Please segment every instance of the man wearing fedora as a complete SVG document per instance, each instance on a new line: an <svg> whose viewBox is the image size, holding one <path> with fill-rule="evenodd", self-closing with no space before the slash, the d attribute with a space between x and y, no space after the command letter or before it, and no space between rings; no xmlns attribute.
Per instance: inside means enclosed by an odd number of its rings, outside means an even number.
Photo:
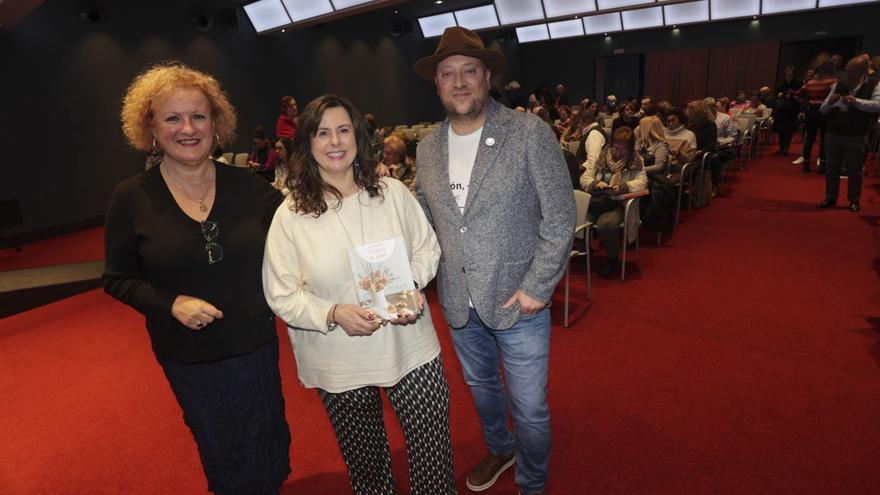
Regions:
<svg viewBox="0 0 880 495"><path fill-rule="evenodd" d="M489 98L490 77L502 71L506 62L501 51L486 49L480 37L465 28L449 27L444 33L434 54L417 61L412 68L419 76L434 83L448 117L438 129L421 140L418 147L416 186L418 199L436 231L443 252L437 278L441 304L463 372L479 415L488 454L467 476L467 487L474 492L489 489L504 470L516 463L516 482L521 494L542 494L548 477L551 437L547 396L550 319L547 305L568 261L575 222L575 208L569 174L558 142L551 128L534 115L511 111ZM506 426L512 412L514 433ZM503 364L507 387L499 369Z"/></svg>

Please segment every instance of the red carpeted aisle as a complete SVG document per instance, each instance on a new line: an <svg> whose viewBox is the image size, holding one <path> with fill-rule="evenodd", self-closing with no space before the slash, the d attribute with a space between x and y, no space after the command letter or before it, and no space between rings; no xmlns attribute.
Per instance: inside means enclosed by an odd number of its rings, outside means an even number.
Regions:
<svg viewBox="0 0 880 495"><path fill-rule="evenodd" d="M551 401L555 445L549 494L811 494L876 493L880 484L880 369L878 225L880 186L876 180L866 181L862 213L816 210L814 204L822 199L822 178L814 174L804 175L788 160L763 158L741 175L734 193L684 221L678 234L660 249L645 235L641 255L626 282L595 279L593 305L585 304L583 273L575 273L576 322L571 329L554 328L551 356ZM152 354L140 315L95 291L0 321L0 494L198 494L206 489L194 445ZM283 339L281 364L291 432L293 474L284 489L284 494L349 494L345 471L328 422L315 393L298 385L288 342ZM430 294L453 395L452 425L456 467L461 492L466 470L482 456L479 428L434 295ZM399 483L405 479L403 445L398 428L392 427L392 446ZM487 494L515 494L511 475L505 475ZM561 299L557 297L553 322L561 322Z"/></svg>

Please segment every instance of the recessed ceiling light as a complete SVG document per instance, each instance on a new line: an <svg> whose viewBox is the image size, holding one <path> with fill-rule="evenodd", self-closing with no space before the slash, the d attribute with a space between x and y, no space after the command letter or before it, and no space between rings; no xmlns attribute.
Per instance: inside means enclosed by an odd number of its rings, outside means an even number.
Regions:
<svg viewBox="0 0 880 495"><path fill-rule="evenodd" d="M443 3L443 0L435 0L435 2L434 3L439 5Z"/></svg>

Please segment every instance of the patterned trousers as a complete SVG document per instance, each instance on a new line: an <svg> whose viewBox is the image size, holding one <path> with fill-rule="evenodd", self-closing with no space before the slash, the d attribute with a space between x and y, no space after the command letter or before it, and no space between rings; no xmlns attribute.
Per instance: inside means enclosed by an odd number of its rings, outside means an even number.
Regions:
<svg viewBox="0 0 880 495"><path fill-rule="evenodd" d="M455 489L449 426L449 389L443 370L442 361L440 356L413 370L394 386L382 387L401 425L404 434L408 459L410 490L411 495L436 495L457 494ZM384 423L380 387L370 386L340 393L332 393L318 389L319 395L329 416L350 475L353 492L358 495L389 495L397 493L392 473L389 446Z"/></svg>

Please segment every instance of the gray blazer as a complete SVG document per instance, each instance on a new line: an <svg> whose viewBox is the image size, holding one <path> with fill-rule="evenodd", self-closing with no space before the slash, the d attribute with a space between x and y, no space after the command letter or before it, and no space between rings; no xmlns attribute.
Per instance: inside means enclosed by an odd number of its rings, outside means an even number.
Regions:
<svg viewBox="0 0 880 495"><path fill-rule="evenodd" d="M448 119L436 130L421 140L417 152L416 195L437 234L442 251L437 279L441 305L447 322L454 328L464 327L469 317L469 296L481 320L492 329L508 329L521 318L518 305L506 310L500 307L519 289L538 301L549 302L569 257L576 216L570 176L559 144L551 128L535 115L515 112L490 99L470 182L465 211L461 212L450 189L448 162Z"/></svg>

